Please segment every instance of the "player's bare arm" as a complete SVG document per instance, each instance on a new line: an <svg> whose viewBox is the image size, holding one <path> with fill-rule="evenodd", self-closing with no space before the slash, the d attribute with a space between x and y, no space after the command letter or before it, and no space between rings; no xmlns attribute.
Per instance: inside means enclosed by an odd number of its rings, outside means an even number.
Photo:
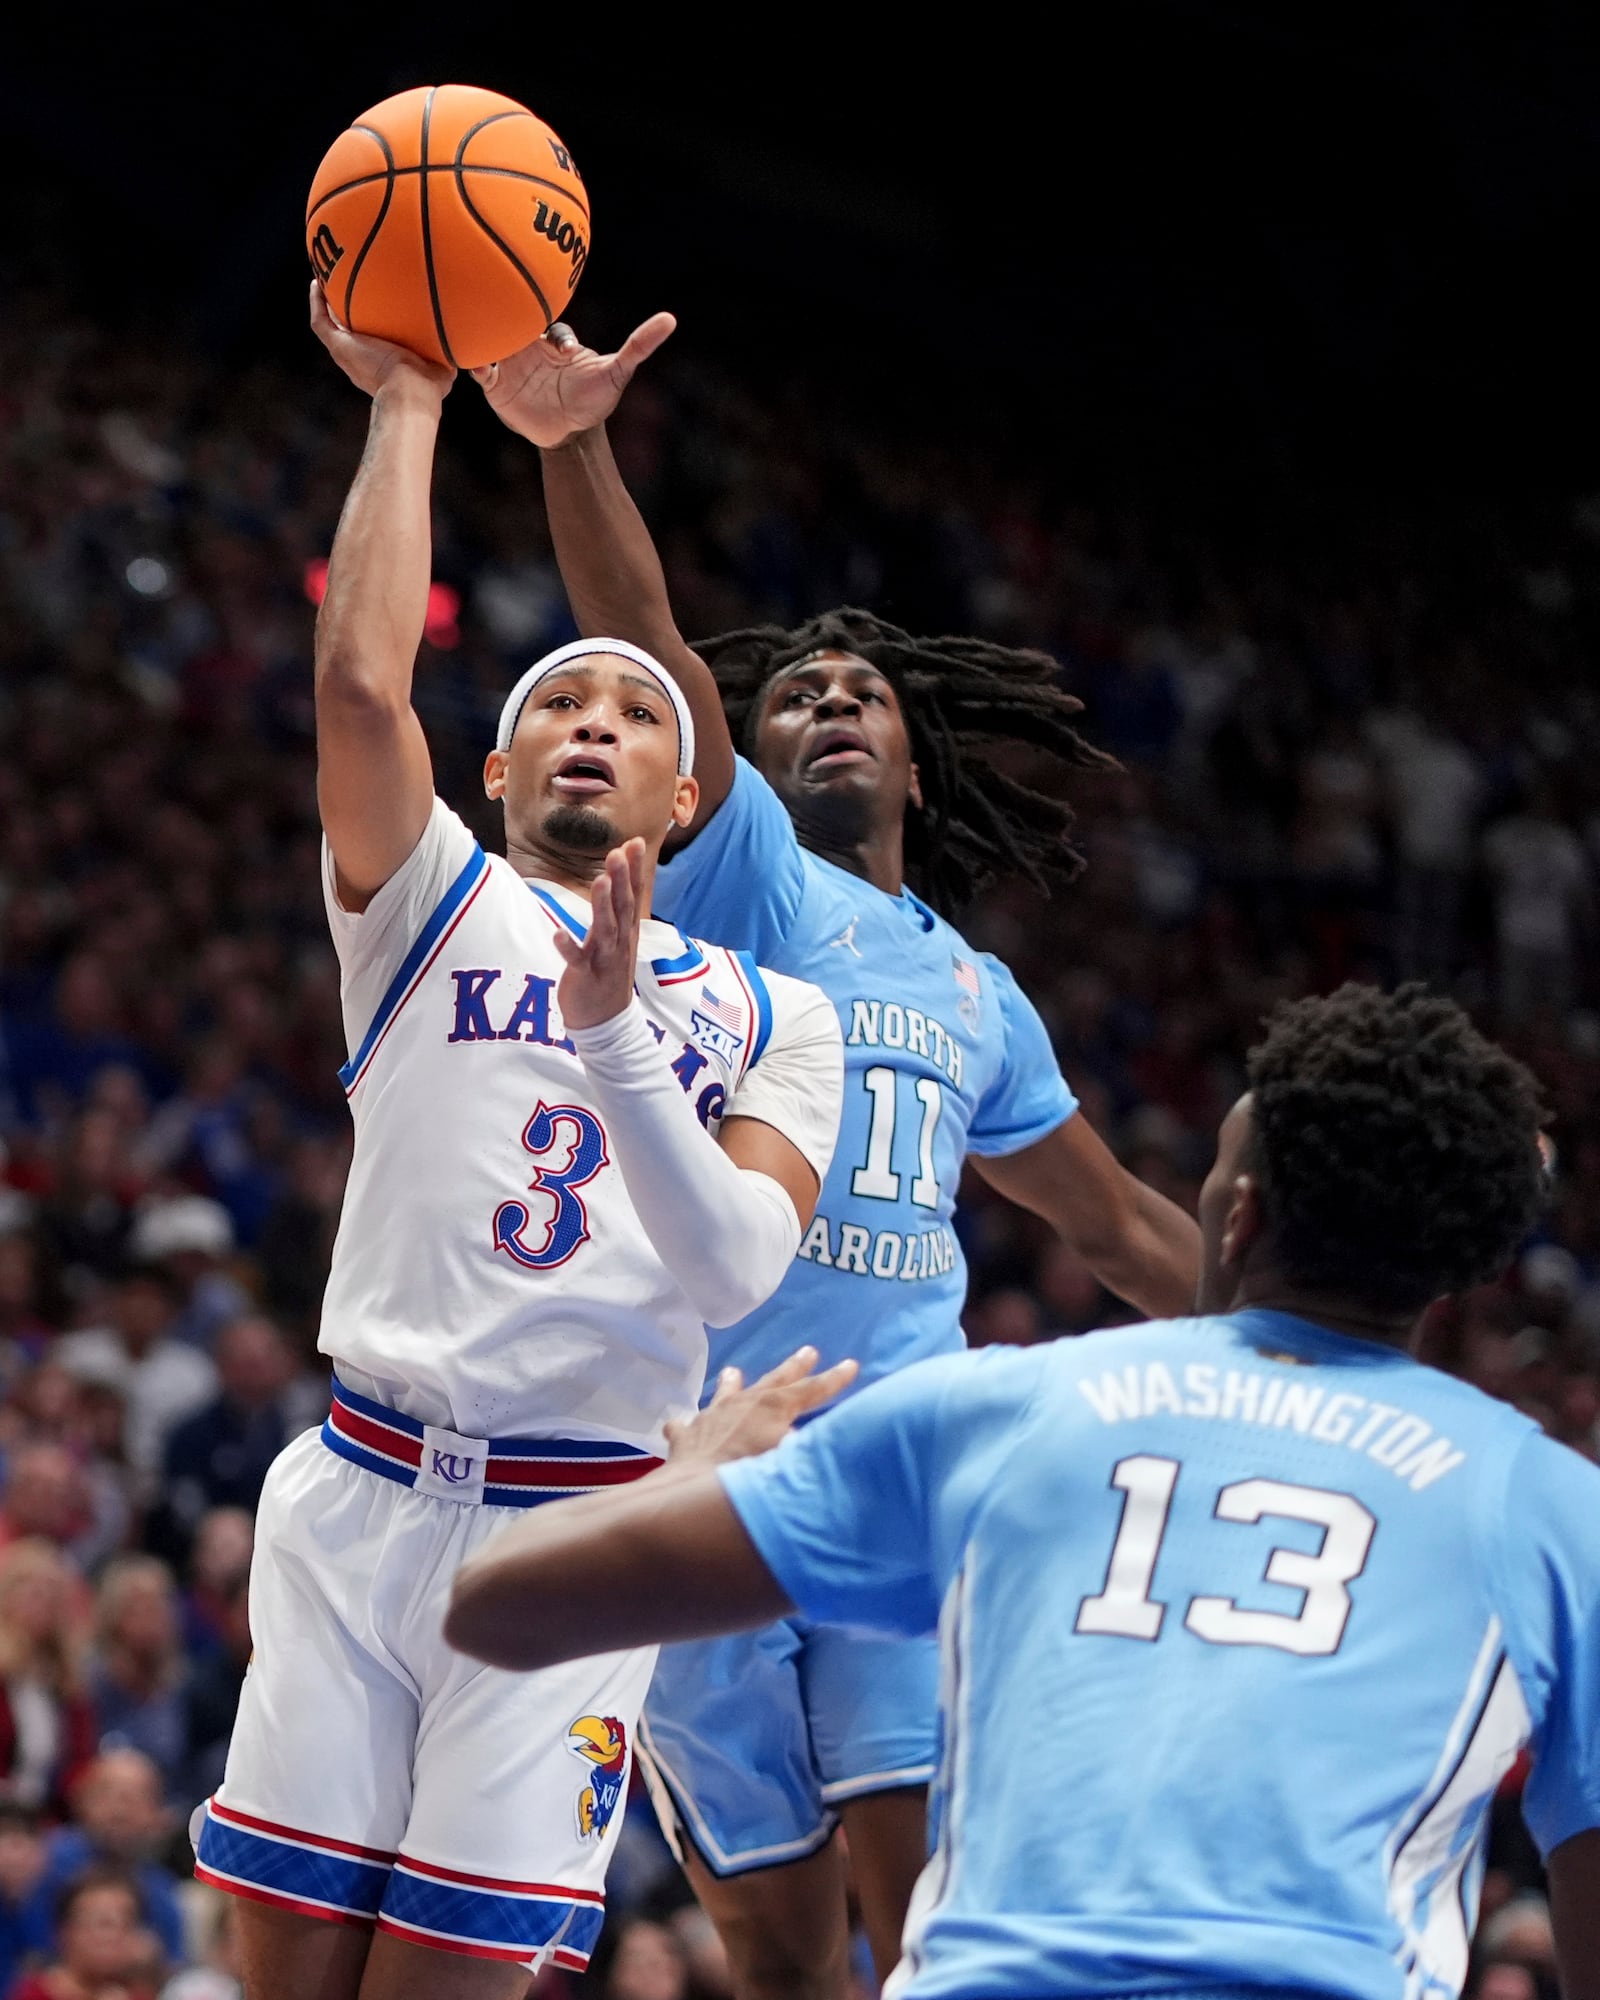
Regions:
<svg viewBox="0 0 1600 2000"><path fill-rule="evenodd" d="M1548 1867L1553 1924L1564 2000L1600 2000L1600 1830L1591 1830L1561 1844L1550 1855Z"/></svg>
<svg viewBox="0 0 1600 2000"><path fill-rule="evenodd" d="M539 446L551 529L563 578L580 632L625 637L649 650L673 676L688 699L695 725L701 797L689 836L721 805L734 778L733 745L714 678L678 633L661 566L649 532L615 465L604 427L637 369L670 336L676 322L659 313L639 327L615 354L601 355L586 347L559 321L545 337L476 376L491 406L507 427Z"/></svg>
<svg viewBox="0 0 1600 2000"><path fill-rule="evenodd" d="M1183 1316L1193 1311L1201 1261L1198 1225L1176 1205L1123 1168L1080 1111L1036 1143L1010 1155L971 1158L980 1175L1003 1196L1047 1220L1084 1259L1104 1287L1152 1318Z"/></svg>
<svg viewBox="0 0 1600 2000"><path fill-rule="evenodd" d="M437 425L454 374L387 342L350 333L333 319L315 282L311 287L311 326L348 377L373 399L367 445L336 533L317 630L315 679L319 810L336 866L340 899L348 909L360 910L409 856L428 821L434 791L429 753L410 699L413 664L424 631L431 572L430 486Z"/></svg>
<svg viewBox="0 0 1600 2000"><path fill-rule="evenodd" d="M764 1624L792 1609L744 1529L715 1476L716 1466L775 1447L800 1416L821 1407L854 1380L856 1364L848 1361L814 1375L815 1350L804 1348L748 1388L727 1370L710 1405L689 1421L669 1427L673 1455L667 1467L632 1488L541 1510L462 1568L454 1583L444 1636L451 1645L493 1665L520 1670L638 1642L623 1633L646 1632L650 1641L687 1639Z"/></svg>

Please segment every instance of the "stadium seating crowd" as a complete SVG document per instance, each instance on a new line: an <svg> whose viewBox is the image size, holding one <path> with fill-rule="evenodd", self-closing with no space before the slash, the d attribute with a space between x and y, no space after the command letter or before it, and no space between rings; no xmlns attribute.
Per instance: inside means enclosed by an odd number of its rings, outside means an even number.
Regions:
<svg viewBox="0 0 1600 2000"><path fill-rule="evenodd" d="M329 370L212 364L184 346L113 341L43 297L16 306L0 334L0 1997L98 1992L213 2000L236 1994L225 1914L186 1884L186 1816L217 1780L246 1659L251 1510L274 1452L321 1413L317 1313L349 1152L337 980L320 902L310 694L314 601L365 419L362 400ZM1559 1155L1555 1207L1510 1278L1436 1311L1429 1353L1600 1458L1600 770L1591 660L1600 612L1600 500L1502 507L1456 495L1384 503L1293 495L1092 506L934 426L833 424L820 397L736 378L669 351L613 425L618 457L658 536L682 626L690 634L861 601L917 631L967 630L1051 649L1121 773L1077 784L1086 874L1052 905L1009 886L966 915L975 941L1004 955L1040 1004L1086 1112L1139 1174L1191 1204L1256 1026L1275 999L1355 979L1425 978L1455 992L1542 1077ZM416 689L443 793L492 840L478 774L505 686L525 662L571 633L529 450L450 409L437 484L435 587ZM974 1186L964 1213L973 1340L1026 1342L1089 1329L1121 1314L1070 1252ZM593 1985L623 2000L725 1994L716 1946L636 1812L613 1880L615 1919ZM1497 1822L1476 1991L1497 2000L1554 1993L1537 1866L1508 1791Z"/></svg>

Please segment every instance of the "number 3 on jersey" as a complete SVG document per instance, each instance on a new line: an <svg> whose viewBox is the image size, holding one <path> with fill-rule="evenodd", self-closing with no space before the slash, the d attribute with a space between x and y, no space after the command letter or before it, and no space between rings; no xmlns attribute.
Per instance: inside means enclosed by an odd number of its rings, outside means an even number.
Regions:
<svg viewBox="0 0 1600 2000"><path fill-rule="evenodd" d="M546 1196L553 1204L540 1237L528 1204L520 1199L502 1202L493 1220L494 1245L526 1269L547 1270L563 1264L590 1238L587 1210L579 1191L609 1163L604 1130L595 1115L586 1108L570 1105L547 1106L539 1103L522 1133L522 1145L537 1163L528 1192Z"/></svg>

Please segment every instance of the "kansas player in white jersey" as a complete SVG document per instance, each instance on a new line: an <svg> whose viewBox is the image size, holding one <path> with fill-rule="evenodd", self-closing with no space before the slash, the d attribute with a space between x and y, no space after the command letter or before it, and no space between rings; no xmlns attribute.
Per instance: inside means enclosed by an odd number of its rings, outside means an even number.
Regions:
<svg viewBox="0 0 1600 2000"><path fill-rule="evenodd" d="M506 702L484 783L504 807L507 856L488 855L434 789L409 686L429 588L429 495L433 449L449 373L334 327L313 286L315 325L343 368L374 397L367 448L335 540L317 647L318 776L328 913L340 961L355 1151L320 1329L336 1377L329 1421L279 1457L261 1500L251 1607L255 1652L222 1785L198 1828L198 1875L237 1894L249 2000L290 1996L512 2000L546 1959L581 1970L598 1930L651 1650L635 1649L527 1680L469 1669L438 1637L451 1572L529 1506L639 1477L660 1462L668 1419L693 1413L704 1376L707 1324L735 1320L774 1287L791 1260L832 1152L842 1076L837 1024L823 995L643 914L663 833L693 814L692 723L679 693L648 655L618 640L568 646L527 671Z"/></svg>
<svg viewBox="0 0 1600 2000"><path fill-rule="evenodd" d="M951 1221L963 1160L1057 1227L1112 1289L1152 1313L1192 1302L1197 1250L1193 1222L1120 1169L1077 1110L1038 1017L1002 964L974 950L940 914L1007 867L1058 879L1072 872L1065 807L1009 779L984 753L1024 744L1070 763L1095 763L1047 658L970 641L917 642L857 612L818 620L795 634L757 630L702 649L715 673L678 636L655 554L597 427L635 364L671 324L658 319L610 359L580 351L565 329L490 374L486 385L503 419L540 444L556 548L582 630L618 630L649 646L679 680L694 710L701 797L695 819L657 878L657 906L827 990L846 1040L846 1108L833 1167L789 1278L759 1312L715 1339L712 1360L758 1375L804 1341L861 1360L863 1383L959 1344L967 1272ZM867 1927L881 1971L893 1964L909 1894L926 1855L925 1787L935 1759L936 1658L931 1644L886 1641L794 1618L755 1635L670 1652L657 1666L642 1736L643 1760L702 1900L718 1921L748 2000L826 2000L848 1986L845 1880L834 1829L842 1815Z"/></svg>
<svg viewBox="0 0 1600 2000"><path fill-rule="evenodd" d="M940 1632L944 1737L933 1856L914 1899L893 2000L1109 2000L1161 1994L1198 2000L1457 2000L1467 1968L1490 1801L1522 1747L1534 1752L1523 1810L1548 1863L1565 2000L1600 2000L1600 1472L1514 1410L1413 1360L1405 1349L1429 1299L1492 1274L1521 1240L1541 1197L1537 1094L1530 1078L1442 999L1351 988L1283 1011L1250 1061L1250 1092L1228 1117L1202 1199L1202 1316L1047 1345L940 1358L879 1383L762 1457L697 1469L739 1450L739 1413L724 1399L682 1440L675 1488L583 1502L548 1536L518 1531L459 1581L451 1632L489 1658L530 1666L583 1650L754 1622L787 1605L887 1631Z"/></svg>

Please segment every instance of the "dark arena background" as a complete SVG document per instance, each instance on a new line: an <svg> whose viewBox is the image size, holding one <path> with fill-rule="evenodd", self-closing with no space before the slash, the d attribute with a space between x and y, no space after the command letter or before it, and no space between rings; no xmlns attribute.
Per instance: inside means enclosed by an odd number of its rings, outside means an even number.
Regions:
<svg viewBox="0 0 1600 2000"><path fill-rule="evenodd" d="M613 17L297 6L34 20L0 65L8 156L0 301L0 1996L55 1961L54 1896L97 1860L134 1867L143 1899L125 1990L195 2000L236 1995L226 1912L191 1882L186 1819L218 1780L246 1655L251 1511L270 1457L324 1407L317 1311L350 1148L336 970L319 896L310 700L314 602L366 411L305 330L304 191L327 143L365 105L416 82L479 82L529 103L570 143L594 198L593 253L571 319L599 347L663 306L681 323L612 423L618 457L662 548L680 624L689 635L860 602L919 632L969 631L1050 650L1120 772L1076 781L1087 873L1052 905L1007 886L966 915L969 935L1007 958L1042 1011L1088 1116L1139 1175L1191 1206L1258 1022L1280 996L1417 977L1453 994L1539 1074L1554 1117L1556 1201L1507 1279L1434 1309L1429 1357L1523 1407L1575 1451L1600 1457L1600 483L1590 265L1600 202L1600 60L1585 9L1132 4L862 23L847 14ZM526 662L571 634L532 462L461 381L447 403L436 493L435 589L415 689L445 796L490 835L477 776L504 690ZM542 1976L539 1993L721 2000L727 1970L636 1796L594 1969ZM962 1210L972 1342L1031 1343L1127 1317L1067 1249L975 1184ZM1539 1866L1517 1812L1515 1772L1498 1805L1473 1987L1507 2000L1556 1994Z"/></svg>

